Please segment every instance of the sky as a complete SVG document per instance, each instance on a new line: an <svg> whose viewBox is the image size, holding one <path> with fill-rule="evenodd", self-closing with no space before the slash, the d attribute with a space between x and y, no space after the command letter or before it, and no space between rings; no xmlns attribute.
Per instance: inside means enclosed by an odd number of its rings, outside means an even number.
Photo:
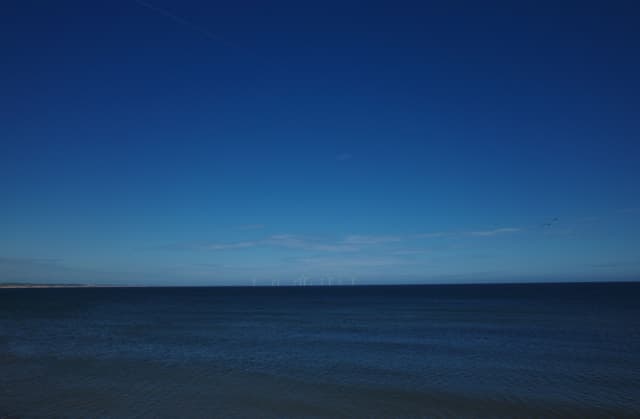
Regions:
<svg viewBox="0 0 640 419"><path fill-rule="evenodd" d="M7 0L0 17L0 282L25 282L166 285L285 285L509 282L640 279L640 12L637 2L464 2L344 1L336 2L113 0L108 2Z"/></svg>

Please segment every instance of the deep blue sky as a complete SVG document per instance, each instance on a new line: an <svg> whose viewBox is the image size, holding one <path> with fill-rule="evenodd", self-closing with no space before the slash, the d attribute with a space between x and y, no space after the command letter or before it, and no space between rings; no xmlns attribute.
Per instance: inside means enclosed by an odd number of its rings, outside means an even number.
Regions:
<svg viewBox="0 0 640 419"><path fill-rule="evenodd" d="M313 2L117 0L106 2L8 0L0 16L0 142L0 281L166 284L230 284L314 282L457 282L639 279L640 273L640 8L632 2L549 2L456 2Z"/></svg>

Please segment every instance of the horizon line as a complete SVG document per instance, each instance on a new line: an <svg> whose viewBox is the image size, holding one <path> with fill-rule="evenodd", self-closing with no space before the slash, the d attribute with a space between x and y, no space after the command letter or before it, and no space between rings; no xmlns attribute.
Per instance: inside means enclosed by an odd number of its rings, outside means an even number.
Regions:
<svg viewBox="0 0 640 419"><path fill-rule="evenodd" d="M56 283L51 284L43 283L0 283L0 289L54 288L330 288L385 287L422 286L464 286L475 285L479 286L488 285L530 285L595 284L617 284L640 283L640 278L625 280L589 280L569 281L565 280L559 281L538 281L516 282L442 282L420 283L397 283L393 284L387 283L365 284L303 285L226 285L222 284L214 285L153 285L131 284L110 284Z"/></svg>

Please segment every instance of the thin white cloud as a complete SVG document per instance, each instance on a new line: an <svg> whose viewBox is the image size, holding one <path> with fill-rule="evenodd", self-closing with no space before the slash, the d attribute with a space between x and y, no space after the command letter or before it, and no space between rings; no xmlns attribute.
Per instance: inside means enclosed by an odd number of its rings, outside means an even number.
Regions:
<svg viewBox="0 0 640 419"><path fill-rule="evenodd" d="M484 237L489 236L495 236L501 234L509 233L513 233L521 231L521 229L519 228L498 228L498 229L479 231L473 231L468 233L469 235L476 236L480 236Z"/></svg>
<svg viewBox="0 0 640 419"><path fill-rule="evenodd" d="M350 252L357 251L361 248L353 244L337 242L326 242L314 239L288 234L273 235L261 240L249 241L212 243L210 244L200 245L196 246L201 249L218 251L221 250L231 250L244 249L262 246L270 246L294 249L299 249L312 251L335 252Z"/></svg>
<svg viewBox="0 0 640 419"><path fill-rule="evenodd" d="M243 224L245 225L241 225L237 228L240 230L257 230L264 229L265 227L265 225L261 224Z"/></svg>
<svg viewBox="0 0 640 419"><path fill-rule="evenodd" d="M640 207L629 207L627 208L623 208L618 210L617 212L622 213L626 213L631 214L640 212Z"/></svg>
<svg viewBox="0 0 640 419"><path fill-rule="evenodd" d="M260 240L201 244L195 247L208 250L229 250L244 249L262 246L267 246L323 252L357 252L368 248L404 242L414 239L472 236L477 237L489 237L503 234L519 232L520 228L511 227L488 230L453 232L438 232L409 235L365 235L351 234L339 239L329 240L290 234L280 234L272 235Z"/></svg>
<svg viewBox="0 0 640 419"><path fill-rule="evenodd" d="M447 232L433 232L431 233L420 233L413 236L415 238L437 238L454 235L457 233Z"/></svg>
<svg viewBox="0 0 640 419"><path fill-rule="evenodd" d="M431 250L425 249L403 249L392 252L392 254L400 256L418 256L427 254L431 253Z"/></svg>
<svg viewBox="0 0 640 419"><path fill-rule="evenodd" d="M338 252L349 251L356 251L360 248L350 243L339 243L323 242L294 235L288 234L280 234L278 235L274 235L267 239L264 243L276 246L291 248L320 251Z"/></svg>
<svg viewBox="0 0 640 419"><path fill-rule="evenodd" d="M242 242L218 243L208 244L203 247L209 250L221 250L242 249L249 248L258 246L261 242L253 241L244 241Z"/></svg>
<svg viewBox="0 0 640 419"><path fill-rule="evenodd" d="M398 236L384 236L362 235L348 235L341 241L346 244L357 245L372 245L389 243L398 242L402 241L402 238Z"/></svg>
<svg viewBox="0 0 640 419"><path fill-rule="evenodd" d="M334 245L328 244L314 244L309 247L309 250L314 250L332 252L352 252L359 251L360 247L355 246L351 245L341 244Z"/></svg>
<svg viewBox="0 0 640 419"><path fill-rule="evenodd" d="M424 238L438 238L445 237L464 236L489 237L507 233L514 233L522 231L522 228L508 227L506 228L500 228L488 230L464 231L437 232L429 233L422 233L414 235L412 237L421 239Z"/></svg>

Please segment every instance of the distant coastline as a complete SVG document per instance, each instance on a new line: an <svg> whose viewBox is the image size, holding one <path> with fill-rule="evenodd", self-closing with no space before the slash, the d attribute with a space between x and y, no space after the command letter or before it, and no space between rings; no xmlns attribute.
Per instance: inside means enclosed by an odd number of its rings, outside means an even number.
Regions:
<svg viewBox="0 0 640 419"><path fill-rule="evenodd" d="M114 285L106 285L84 284L52 284L30 283L0 283L0 289L3 288L91 288L114 287Z"/></svg>

